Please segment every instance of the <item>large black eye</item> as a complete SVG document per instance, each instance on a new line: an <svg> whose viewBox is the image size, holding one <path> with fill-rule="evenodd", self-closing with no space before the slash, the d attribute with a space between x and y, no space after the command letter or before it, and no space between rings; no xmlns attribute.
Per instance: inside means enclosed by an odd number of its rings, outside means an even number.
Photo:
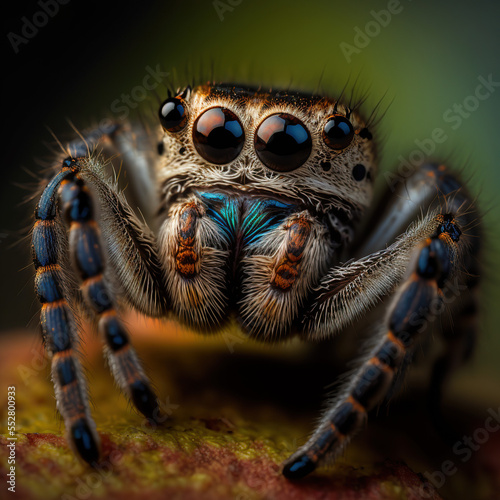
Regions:
<svg viewBox="0 0 500 500"><path fill-rule="evenodd" d="M338 115L329 118L323 130L323 138L327 146L335 150L341 150L346 148L351 143L354 136L354 130L352 125L348 119L342 116Z"/></svg>
<svg viewBox="0 0 500 500"><path fill-rule="evenodd" d="M159 116L161 124L164 130L170 132L176 132L182 129L185 125L187 121L187 116L186 107L184 101L177 97L166 99L161 106L159 112Z"/></svg>
<svg viewBox="0 0 500 500"><path fill-rule="evenodd" d="M227 108L217 107L206 110L196 119L193 129L193 142L199 154L211 163L220 164L228 163L235 159L239 154L243 147L245 138L243 128L239 120L235 114Z"/></svg>
<svg viewBox="0 0 500 500"><path fill-rule="evenodd" d="M255 134L255 140L254 140L256 152L262 162L269 168L276 171L283 172L291 171L301 166L308 158L311 152L312 146L311 136L305 126L298 118L286 113L279 113L268 117L260 124Z"/></svg>

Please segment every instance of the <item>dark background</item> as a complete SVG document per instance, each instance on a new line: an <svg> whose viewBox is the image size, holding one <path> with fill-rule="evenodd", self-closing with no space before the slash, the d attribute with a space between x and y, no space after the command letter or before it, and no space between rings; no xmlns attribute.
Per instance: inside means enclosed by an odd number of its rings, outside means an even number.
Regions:
<svg viewBox="0 0 500 500"><path fill-rule="evenodd" d="M6 88L5 101L8 116L4 146L7 156L2 167L3 180L1 188L0 242L2 255L1 274L2 280L1 293L2 315L1 330L26 327L38 307L34 299L32 282L33 270L30 264L29 241L25 238L32 220L35 201L25 201L34 193L38 180L32 176L44 177L44 168L51 159L54 142L51 131L62 141L74 139L75 133L69 125L70 120L79 127L86 128L110 113L103 103L112 101L116 94L110 82L128 78L137 70L129 61L128 52L124 50L140 25L151 15L155 2L144 1L140 4L104 5L85 2L71 1L64 5L57 4L58 12L26 43L19 44L17 54L6 35L13 33L21 36L26 16L31 22L35 13L43 11L39 2L27 2L13 6L14 11L5 22L4 43L7 70L4 74ZM96 68L109 65L112 60L115 66L108 71ZM99 92L102 87L108 88L106 92ZM133 57L138 58L139 53L135 52Z"/></svg>
<svg viewBox="0 0 500 500"><path fill-rule="evenodd" d="M30 194L35 181L28 171L38 176L41 172L40 160L50 160L51 154L45 143L54 142L48 128L64 142L75 136L67 120L84 129L104 116L113 116L112 103L141 83L148 67L159 66L168 73L209 75L211 65L217 79L235 79L314 90L321 78L321 87L334 94L349 80L370 93L364 109L369 113L384 94L382 109L387 111L378 131L384 142L381 158L382 172L397 165L399 154L405 157L416 148L415 141L429 137L436 126L447 130L448 140L436 148L436 155L463 170L485 213L487 245L482 341L479 354L471 370L482 370L498 378L500 348L498 294L499 207L496 198L500 183L498 127L500 88L454 130L443 119L443 112L473 93L480 75L500 82L498 6L495 2L401 1L402 10L348 62L339 47L342 42L353 44L356 26L362 31L373 18L371 11L387 10L389 2L261 1L222 2L229 8L219 16L214 1L108 3L99 5L75 0L63 5L16 54L6 35L11 32L21 34L24 16L30 20L42 8L36 1L13 5L4 27L4 108L7 112L4 130L0 221L1 331L36 327L36 315L39 307L33 295L33 273L26 236L35 202L22 203ZM154 91L142 105L149 112L149 102L155 102ZM163 98L167 90L161 84L155 91Z"/></svg>

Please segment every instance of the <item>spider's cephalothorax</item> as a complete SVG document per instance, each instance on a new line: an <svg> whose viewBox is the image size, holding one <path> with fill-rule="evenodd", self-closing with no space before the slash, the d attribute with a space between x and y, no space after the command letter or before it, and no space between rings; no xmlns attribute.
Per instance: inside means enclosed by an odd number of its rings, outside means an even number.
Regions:
<svg viewBox="0 0 500 500"><path fill-rule="evenodd" d="M42 304L41 323L46 346L52 357L52 370L59 410L65 420L70 442L78 454L90 464L99 459L99 440L88 406L84 382L74 348L78 335L72 305L80 296L71 284L74 272L79 276L84 304L96 315L114 377L142 414L153 420L159 416L158 403L117 312L123 302L152 317L171 316L203 332L221 329L234 317L248 336L271 342L297 335L306 340L330 338L388 297L393 295L370 348L344 388L332 401L311 438L284 465L283 474L294 479L311 472L324 456L336 456L365 421L367 412L384 399L402 368L410 360L417 336L437 309L451 281L468 285L461 303L466 315L474 313L473 285L477 282L478 216L465 189L443 164L425 163L384 197L382 205L369 210L376 170L373 132L357 112L335 99L286 91L270 91L233 85L204 85L178 92L162 103L154 132L125 123L116 125L102 135L90 135L86 144L71 143L68 156L40 196L32 238L36 291ZM134 180L135 192L144 212L156 215L157 236L138 218L117 186L105 174L105 164L118 154ZM453 346L446 354L450 359L462 353L459 340L470 344L470 322L461 322L455 329ZM367 210L370 222L362 224Z"/></svg>

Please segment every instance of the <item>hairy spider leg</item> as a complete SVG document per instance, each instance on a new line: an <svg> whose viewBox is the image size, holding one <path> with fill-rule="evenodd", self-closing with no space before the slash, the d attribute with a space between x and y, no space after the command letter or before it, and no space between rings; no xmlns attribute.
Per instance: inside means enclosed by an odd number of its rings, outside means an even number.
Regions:
<svg viewBox="0 0 500 500"><path fill-rule="evenodd" d="M457 214L458 223L467 235L467 251L461 253L461 267L466 271L456 278L454 297L461 296L449 305L450 313L442 318L440 332L446 344L445 348L433 366L428 395L428 403L431 417L441 436L448 442L452 444L458 440L459 434L443 416L442 405L444 386L451 372L471 357L476 343L478 326L478 292L480 281L479 256L482 239L480 218L476 207L459 179L445 164L428 162L422 165L407 178L402 178L390 173L387 174L389 182L381 204L374 210L372 218L367 224L368 234L360 243L355 255L364 255L383 247L390 242L406 228L408 222L418 217L422 207L446 207L447 211Z"/></svg>
<svg viewBox="0 0 500 500"><path fill-rule="evenodd" d="M57 192L61 182L66 178L74 176L70 163L65 163L62 170L52 179L43 192L35 212L36 221L32 233L32 246L33 260L36 271L35 290L38 298L42 305L40 319L42 334L47 352L51 356L52 374L58 409L64 420L69 442L77 455L90 464L95 463L99 457L100 440L90 413L86 385L78 359L75 353L78 335L73 313L66 299L67 287L60 263L61 250L65 247L64 243L65 233L57 213Z"/></svg>
<svg viewBox="0 0 500 500"><path fill-rule="evenodd" d="M36 222L33 233L34 260L37 271L36 290L42 305L41 321L43 337L56 340L48 343L50 352L71 351L71 339L76 337L74 317L64 296L64 287L58 275L61 268L58 262L58 248L63 248L54 227L57 223L57 199L60 194L65 218L69 225L69 245L73 263L80 276L83 297L99 319L99 329L106 344L108 356L113 374L123 392L129 396L136 407L150 420L156 420L160 417L157 399L131 345L127 331L117 317L115 305L104 275L104 264L98 227L95 221L90 192L80 174L80 168L76 160L70 158L63 161L63 168L45 188L36 211ZM65 355L53 354L53 377L60 410L66 425L70 430L71 441L81 457L89 463L95 462L99 455L97 434L88 407L83 379L79 374L77 362L70 353ZM65 363L75 367L70 376L68 367L60 377L57 371L60 357L69 358ZM63 389L71 384L76 387L71 392ZM73 423L75 411L77 407L78 421Z"/></svg>
<svg viewBox="0 0 500 500"><path fill-rule="evenodd" d="M324 417L322 423L308 442L284 463L283 473L287 478L296 479L303 477L316 468L320 459L327 454L337 456L351 438L362 426L366 420L367 412L383 400L407 352L413 347L415 339L425 325L428 316L441 300L446 283L456 265L458 250L458 243L461 232L449 214L438 214L439 222L444 221L432 237L426 239L419 249L414 264L409 267L412 271L401 286L394 298L388 314L386 333L359 369L347 389L346 393ZM450 222L444 230L443 226L444 222Z"/></svg>
<svg viewBox="0 0 500 500"><path fill-rule="evenodd" d="M154 421L160 416L157 399L141 366L135 351L131 346L129 336L124 326L117 316L116 306L112 297L112 292L106 282L104 274L104 261L101 248L99 228L95 220L90 192L80 174L76 173L61 182L61 199L65 216L68 221L70 254L82 280L81 288L84 299L98 317L98 328L106 344L108 358L114 376L122 391L128 395L138 410L148 418Z"/></svg>

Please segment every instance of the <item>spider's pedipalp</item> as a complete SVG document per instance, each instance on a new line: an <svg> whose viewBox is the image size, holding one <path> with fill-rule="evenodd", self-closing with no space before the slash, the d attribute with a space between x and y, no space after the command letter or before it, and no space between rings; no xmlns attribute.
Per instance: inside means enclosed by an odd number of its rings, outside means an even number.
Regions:
<svg viewBox="0 0 500 500"><path fill-rule="evenodd" d="M210 330L227 322L229 298L227 292L229 251L227 237L219 232L214 221L208 216L206 207L198 200L190 198L176 207L162 225L159 234L162 264L165 270L166 289L173 298L172 308L179 319L192 327Z"/></svg>
<svg viewBox="0 0 500 500"><path fill-rule="evenodd" d="M276 339L287 334L291 326L300 316L301 309L306 302L314 283L326 270L326 257L331 250L331 246L323 237L325 230L319 221L306 212L298 212L287 217L255 245L251 249L243 264L242 295L240 313L240 322L251 336L268 340Z"/></svg>

